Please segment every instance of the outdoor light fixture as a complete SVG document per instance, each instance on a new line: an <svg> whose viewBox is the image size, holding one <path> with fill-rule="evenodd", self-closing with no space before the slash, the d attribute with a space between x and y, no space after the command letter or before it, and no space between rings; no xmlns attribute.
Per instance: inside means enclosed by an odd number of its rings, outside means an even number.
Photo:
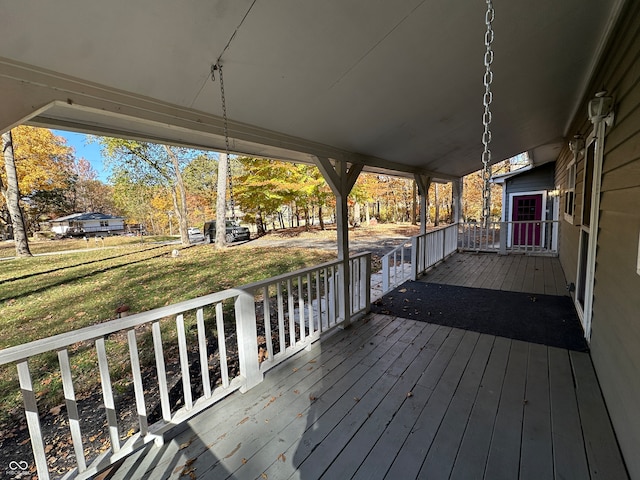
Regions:
<svg viewBox="0 0 640 480"><path fill-rule="evenodd" d="M574 140L569 141L569 146L570 150L574 155L574 157L576 157L580 154L581 154L584 147L584 141L580 135L575 135L573 139Z"/></svg>
<svg viewBox="0 0 640 480"><path fill-rule="evenodd" d="M588 113L589 119L594 125L604 120L609 127L613 124L613 98L606 95L608 91L601 91L596 94L595 98L590 101L588 107Z"/></svg>

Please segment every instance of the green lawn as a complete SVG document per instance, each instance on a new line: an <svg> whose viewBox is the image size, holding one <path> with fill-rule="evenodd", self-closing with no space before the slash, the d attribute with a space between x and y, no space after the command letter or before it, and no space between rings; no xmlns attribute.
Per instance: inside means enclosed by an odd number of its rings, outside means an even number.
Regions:
<svg viewBox="0 0 640 480"><path fill-rule="evenodd" d="M182 248L178 246L142 243L137 239L116 245L115 238L111 248L87 249L83 240L65 241L68 249L80 248L80 252L0 261L0 349L114 319L117 307L125 303L133 314L285 273L334 259L336 252L300 249L235 247L220 251L208 244ZM37 393L42 409L61 403L61 384L56 352L30 360L30 367L37 385ZM0 367L0 421L4 421L21 402L15 366ZM80 393L96 388L95 380L83 380L83 373L95 369L95 351L88 346L78 346L73 349L74 372ZM116 358L126 358L125 338L109 338L110 348ZM117 385L127 373L114 368L112 379ZM177 247L182 250L175 259L170 252ZM43 243L61 245L57 241Z"/></svg>

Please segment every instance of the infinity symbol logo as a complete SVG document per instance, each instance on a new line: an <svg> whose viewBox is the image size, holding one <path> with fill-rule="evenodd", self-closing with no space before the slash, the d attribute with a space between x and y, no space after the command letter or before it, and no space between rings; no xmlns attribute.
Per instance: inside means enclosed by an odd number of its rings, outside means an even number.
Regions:
<svg viewBox="0 0 640 480"><path fill-rule="evenodd" d="M21 471L27 470L29 464L25 461L19 461L21 462L15 461L11 461L9 464L9 469L12 470L23 470Z"/></svg>

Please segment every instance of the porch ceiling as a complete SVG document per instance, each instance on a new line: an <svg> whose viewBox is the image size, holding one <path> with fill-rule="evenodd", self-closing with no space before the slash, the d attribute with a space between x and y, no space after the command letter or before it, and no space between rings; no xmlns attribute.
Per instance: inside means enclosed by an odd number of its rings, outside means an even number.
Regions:
<svg viewBox="0 0 640 480"><path fill-rule="evenodd" d="M63 3L24 0L1 8L0 83L11 104L0 116L1 130L20 122L96 133L115 134L216 149L223 148L219 83L210 81L210 65L222 57L226 98L234 151L301 161L320 155L366 164L369 170L395 169L457 178L480 168L485 1L423 0L370 1L230 0L179 2L166 0L110 1L67 0ZM496 161L529 150L538 164L554 159L573 115L582 97L611 25L624 0L545 0L534 2L496 0L492 159Z"/></svg>

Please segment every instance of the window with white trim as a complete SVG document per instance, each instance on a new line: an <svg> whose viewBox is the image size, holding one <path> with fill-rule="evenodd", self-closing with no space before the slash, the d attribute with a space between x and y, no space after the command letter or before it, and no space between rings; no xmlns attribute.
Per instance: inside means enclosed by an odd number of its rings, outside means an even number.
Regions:
<svg viewBox="0 0 640 480"><path fill-rule="evenodd" d="M567 167L567 184L564 195L564 220L570 223L573 223L575 206L575 195L576 173L576 161L572 160Z"/></svg>
<svg viewBox="0 0 640 480"><path fill-rule="evenodd" d="M100 223L100 227L107 227L109 226L108 221L104 220L101 220Z"/></svg>

